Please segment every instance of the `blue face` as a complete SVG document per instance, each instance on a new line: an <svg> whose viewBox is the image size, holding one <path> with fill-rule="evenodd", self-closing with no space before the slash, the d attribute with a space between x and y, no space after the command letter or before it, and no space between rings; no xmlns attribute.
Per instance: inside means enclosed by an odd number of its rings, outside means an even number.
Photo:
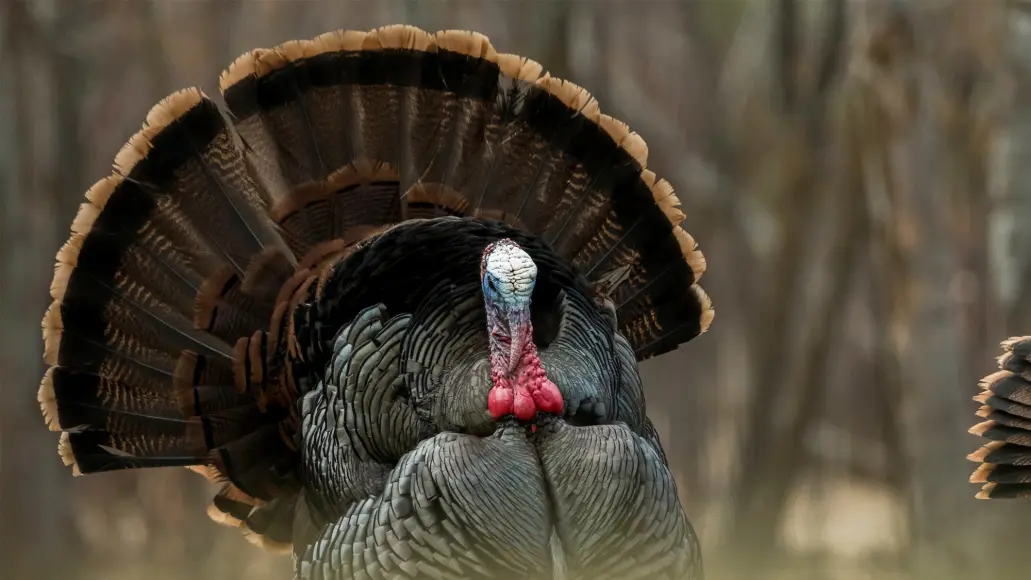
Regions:
<svg viewBox="0 0 1031 580"><path fill-rule="evenodd" d="M494 275L488 272L485 272L482 278L481 283L482 290L485 297L489 302L496 303L502 301L500 285Z"/></svg>
<svg viewBox="0 0 1031 580"><path fill-rule="evenodd" d="M535 286L535 279L518 280L520 290L516 292L516 282L511 275L507 276L499 275L486 271L482 277L481 288L486 302L503 311L515 310L528 306L532 292Z"/></svg>

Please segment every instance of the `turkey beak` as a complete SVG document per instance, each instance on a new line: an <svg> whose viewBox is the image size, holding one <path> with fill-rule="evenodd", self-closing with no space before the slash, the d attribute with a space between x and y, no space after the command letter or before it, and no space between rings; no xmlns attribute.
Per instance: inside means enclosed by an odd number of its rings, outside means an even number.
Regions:
<svg viewBox="0 0 1031 580"><path fill-rule="evenodd" d="M530 315L529 302L517 305L510 310L507 317L508 326L511 338L509 355L508 360L508 373L513 373L520 364L526 343L531 338L532 328L530 322Z"/></svg>

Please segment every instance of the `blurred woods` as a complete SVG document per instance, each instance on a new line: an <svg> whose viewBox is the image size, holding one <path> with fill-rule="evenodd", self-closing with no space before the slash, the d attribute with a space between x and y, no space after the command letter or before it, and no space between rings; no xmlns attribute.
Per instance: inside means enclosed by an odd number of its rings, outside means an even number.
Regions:
<svg viewBox="0 0 1031 580"><path fill-rule="evenodd" d="M703 283L718 313L710 332L672 354L643 364L651 418L659 427L687 509L704 541L709 578L916 578L1025 577L1031 569L1031 502L976 502L964 456L978 445L965 430L974 423L976 380L993 369L1000 339L1031 330L1031 228L1031 139L1031 9L1020 2L955 0L738 0L525 2L459 1L308 2L7 0L0 9L0 221L0 368L4 395L0 409L0 577L17 578L281 579L290 577L290 558L267 555L206 518L203 508L213 491L199 477L179 469L73 478L56 455L57 436L46 431L34 397L43 370L39 328L54 256L86 187L106 173L114 154L156 101L178 87L197 85L216 96L218 73L240 52L338 28L368 28L402 21L428 29L467 28L485 32L499 49L533 57L553 73L590 89L608 112L629 122L650 144L650 165L678 188L688 216L686 226L700 243L710 265Z"/></svg>

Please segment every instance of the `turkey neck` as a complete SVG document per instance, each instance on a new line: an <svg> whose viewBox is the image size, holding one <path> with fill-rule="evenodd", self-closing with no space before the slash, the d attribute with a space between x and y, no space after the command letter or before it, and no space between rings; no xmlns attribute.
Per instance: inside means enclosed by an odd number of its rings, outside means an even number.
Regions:
<svg viewBox="0 0 1031 580"><path fill-rule="evenodd" d="M527 366L531 368L536 360L536 366L541 367L537 355L536 347L532 340L533 327L530 318L529 302L524 305L509 309L507 313L507 327L510 331L508 338L509 347L507 360L504 360L505 369L510 376L521 367ZM496 330L499 325L495 325ZM500 361L502 357L497 357Z"/></svg>
<svg viewBox="0 0 1031 580"><path fill-rule="evenodd" d="M533 421L538 412L561 415L563 410L563 400L556 386L550 381L539 358L537 348L533 340L533 328L530 319L529 300L522 303L498 309L492 308L488 301L488 312L492 313L488 326L490 341L490 361L492 385L488 401L488 407L493 418L497 420L513 414L519 421Z"/></svg>

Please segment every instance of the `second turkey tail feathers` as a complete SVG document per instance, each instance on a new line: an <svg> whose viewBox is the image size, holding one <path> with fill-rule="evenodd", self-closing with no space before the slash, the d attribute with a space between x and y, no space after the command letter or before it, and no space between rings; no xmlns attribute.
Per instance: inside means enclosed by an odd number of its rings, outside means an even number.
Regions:
<svg viewBox="0 0 1031 580"><path fill-rule="evenodd" d="M704 331L713 317L709 301L696 283L706 268L704 258L680 224L684 216L671 186L647 168L648 147L627 125L602 113L587 90L548 75L536 61L497 52L483 35L458 31L428 33L405 25L365 32L336 32L243 55L222 74L221 87L229 117L196 88L177 92L152 108L143 127L115 157L114 172L90 188L59 254L50 294L54 300L43 321L47 369L38 396L48 426L61 432L60 454L76 473L159 466L187 466L224 485L209 511L216 520L239 527L265 546L288 547L297 491L297 401L313 384L310 377L294 376L292 360L302 357L309 337L296 335L293 317L305 315L307 291L324 283L335 264L376 235L406 220L449 216L498 220L542 240L584 277L616 311L619 327L639 360L666 352Z"/></svg>
<svg viewBox="0 0 1031 580"><path fill-rule="evenodd" d="M1015 337L1002 343L1004 352L999 358L1000 370L984 378L980 383L982 392L973 398L982 405L976 414L984 420L971 428L970 432L991 441L967 457L980 464L969 480L984 485L976 497L984 499L1031 497L1031 337Z"/></svg>

